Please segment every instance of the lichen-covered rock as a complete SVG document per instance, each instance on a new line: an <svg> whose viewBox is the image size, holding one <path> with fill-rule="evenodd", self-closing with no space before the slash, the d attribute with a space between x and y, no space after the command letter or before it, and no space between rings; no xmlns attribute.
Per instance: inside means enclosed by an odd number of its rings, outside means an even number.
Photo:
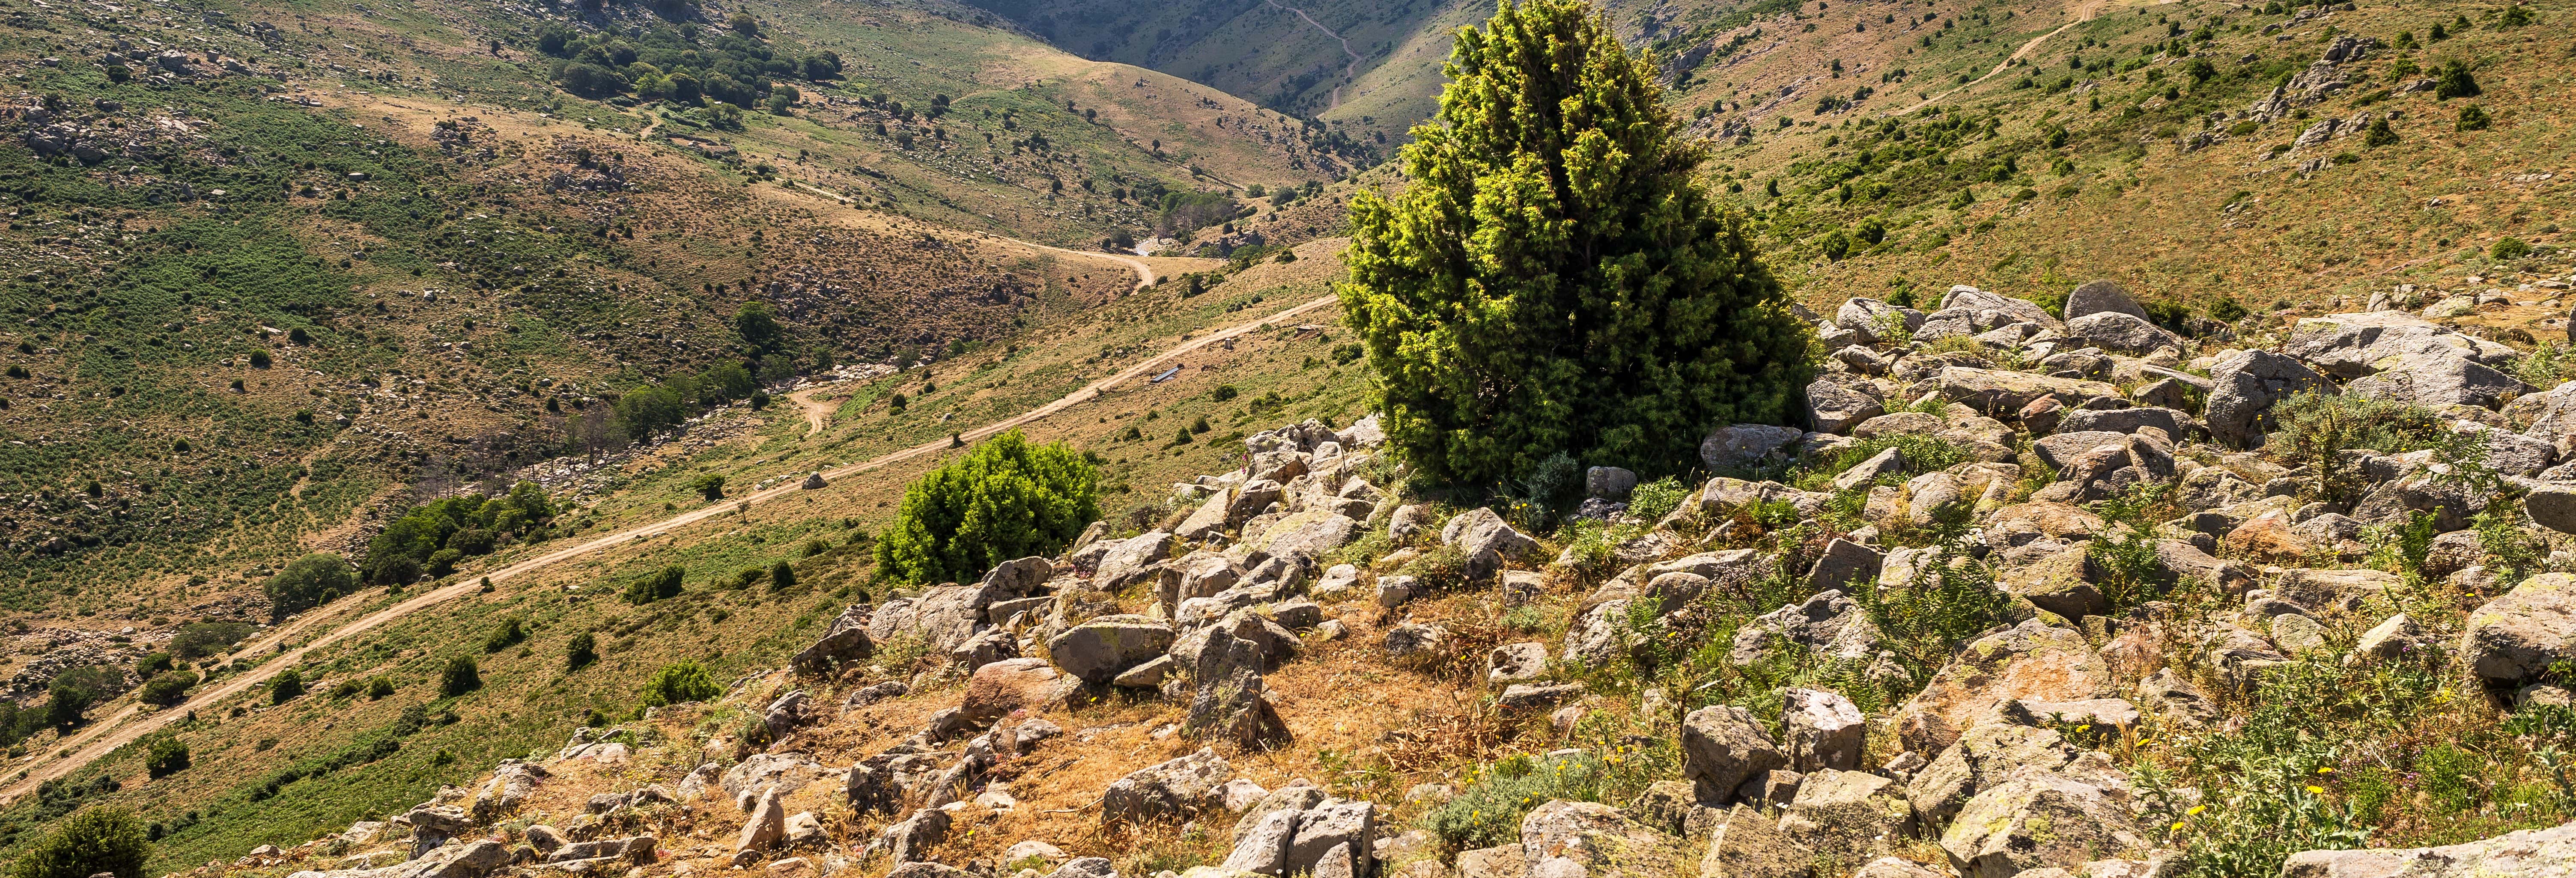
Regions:
<svg viewBox="0 0 2576 878"><path fill-rule="evenodd" d="M2109 667L2077 631L2052 627L2036 618L1973 642L1934 675L1929 684L1897 711L1898 737L1907 750L1936 754L1957 740L1960 733L2005 700L2073 701L2112 696Z"/></svg>
<svg viewBox="0 0 2576 878"><path fill-rule="evenodd" d="M1073 627L1047 642L1049 653L1058 667L1090 685L1107 684L1120 673L1164 653L1174 644L1175 634L1169 625L1142 615L1114 615L1095 618Z"/></svg>
<svg viewBox="0 0 2576 878"><path fill-rule="evenodd" d="M2333 383L2295 358L2267 351L2242 349L2222 357L2211 369L2213 387L2206 403L2206 422L2215 439L2235 446L2259 445L2265 433L2272 429L2270 412L2274 404L2298 393L2314 390L2335 393Z"/></svg>
<svg viewBox="0 0 2576 878"><path fill-rule="evenodd" d="M1548 875L1590 875L1605 878L1645 878L1678 874L1684 856L1681 841L1630 819L1619 809L1602 804L1551 800L1530 811L1521 821L1521 850L1531 878ZM1576 868L1565 872L1567 864Z"/></svg>
<svg viewBox="0 0 2576 878"><path fill-rule="evenodd" d="M2491 876L2557 876L2576 873L2576 822L2546 829L2523 830L2479 841L2441 847L2400 849L2392 848L2308 851L2291 854L2283 865L2280 878L2487 878Z"/></svg>
<svg viewBox="0 0 2576 878"><path fill-rule="evenodd" d="M2555 662L2576 660L2576 576L2562 573L2544 573L2530 578L2469 614L2459 646L2459 655L2480 678L2498 684L2520 684L2540 677Z"/></svg>
<svg viewBox="0 0 2576 878"><path fill-rule="evenodd" d="M1134 823L1156 818L1186 817L1223 806L1223 785L1232 778L1232 767L1211 749L1203 748L1197 752L1133 772L1114 783L1104 792L1101 804L1103 821Z"/></svg>
<svg viewBox="0 0 2576 878"><path fill-rule="evenodd" d="M1683 721L1681 741L1684 758L1683 774L1697 785L1700 802L1721 806L1733 800L1737 791L1746 781L1772 769L1788 767L1788 760L1753 716L1742 708L1726 705L1711 705L1688 714Z"/></svg>
<svg viewBox="0 0 2576 878"><path fill-rule="evenodd" d="M2153 846L2132 815L2128 790L2114 781L2086 782L2038 768L2021 768L1969 800L1942 835L1940 845L1962 878L2007 878L2029 870L2049 867L2072 868L2094 860L2127 856L2143 857Z"/></svg>

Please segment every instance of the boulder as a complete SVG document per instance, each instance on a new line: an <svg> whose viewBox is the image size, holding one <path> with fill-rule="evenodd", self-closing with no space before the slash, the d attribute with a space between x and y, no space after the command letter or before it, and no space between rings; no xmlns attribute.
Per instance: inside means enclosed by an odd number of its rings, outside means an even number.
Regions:
<svg viewBox="0 0 2576 878"><path fill-rule="evenodd" d="M1012 658L986 664L972 672L962 704L963 716L976 723L987 723L1023 709L1034 712L1065 705L1079 692L1080 684L1077 679L1060 672L1045 660L1033 658Z"/></svg>
<svg viewBox="0 0 2576 878"><path fill-rule="evenodd" d="M1631 819L1617 808L1596 803L1551 800L1531 810L1521 821L1521 853L1531 878L1555 875L1588 875L1603 878L1644 878L1679 874L1684 856L1681 841Z"/></svg>
<svg viewBox="0 0 2576 878"><path fill-rule="evenodd" d="M2576 873L2576 822L2550 828L2522 830L2483 840L2441 847L2400 849L2392 848L2306 851L2290 854L2281 870L2281 878L2485 878L2489 876L2549 876Z"/></svg>
<svg viewBox="0 0 2576 878"><path fill-rule="evenodd" d="M2065 318L2070 321L2089 315L2110 312L2122 313L2142 320L2152 320L2150 316L2119 283L2109 280L2093 280L2080 285L2072 291L2062 307Z"/></svg>
<svg viewBox="0 0 2576 878"><path fill-rule="evenodd" d="M2143 317L2119 312L2099 312L2067 320L2065 332L2067 336L2109 351L2131 354L2146 354L2161 348L2181 350L2189 344L2178 335L2156 325Z"/></svg>
<svg viewBox="0 0 2576 878"><path fill-rule="evenodd" d="M2459 357L2488 366L2504 366L2517 355L2510 347L2455 331L2399 310L2328 315L2297 320L2290 339L2282 345L2282 352L2339 378L2355 379L2383 370L2379 363L2402 355L2427 354Z"/></svg>
<svg viewBox="0 0 2576 878"><path fill-rule="evenodd" d="M2298 360L2285 355L2259 350L2239 350L2221 357L2211 369L2213 387L2206 402L2206 423L2213 436L2223 442L2239 446L2259 445L2272 426L2269 412L2274 404L2300 392L2314 390L2330 393L2337 392L2330 381Z"/></svg>
<svg viewBox="0 0 2576 878"><path fill-rule="evenodd" d="M2401 354L2376 363L2382 371L2347 382L2342 392L2366 398L2400 402L2437 410L2458 404L2493 409L2512 397L2537 390L2516 378L2456 354Z"/></svg>
<svg viewBox="0 0 2576 878"><path fill-rule="evenodd" d="M1407 622L1390 627L1384 636L1382 645L1390 658L1402 659L1435 657L1447 653L1449 639L1445 630L1435 625L1423 623Z"/></svg>
<svg viewBox="0 0 2576 878"><path fill-rule="evenodd" d="M1973 312L1994 312L1998 317L1980 323L1980 330L2017 322L2029 322L2046 329L2063 329L2063 323L2037 303L1982 290L1967 285L1954 285L1944 296L1940 305L1941 310L1964 309Z"/></svg>
<svg viewBox="0 0 2576 878"><path fill-rule="evenodd" d="M1857 333L1857 341L1863 344L1884 344L1910 339L1912 333L1923 324L1926 315L1921 311L1867 298L1851 298L1838 308L1835 317L1835 326Z"/></svg>
<svg viewBox="0 0 2576 878"><path fill-rule="evenodd" d="M2029 870L2052 867L2072 869L2090 861L2115 856L2144 857L2153 846L2145 830L2139 827L2129 808L2133 798L2124 786L2112 782L2090 783L2027 766L1969 800L1942 835L1939 843L1961 878L2007 878Z"/></svg>
<svg viewBox="0 0 2576 878"><path fill-rule="evenodd" d="M2525 510L2534 523L2562 533L2576 534L2576 484L2562 483L2532 483L2524 499Z"/></svg>
<svg viewBox="0 0 2576 878"><path fill-rule="evenodd" d="M1999 785L2013 772L2027 767L2058 772L2076 761L2083 751L2067 741L2056 730L2042 726L2035 717L2015 706L1996 710L1961 734L1957 742L1942 751L1912 777L1906 794L1914 817L1929 831L1937 835L1979 792Z"/></svg>
<svg viewBox="0 0 2576 878"><path fill-rule="evenodd" d="M872 612L868 607L851 606L837 617L821 638L792 657L791 664L801 672L819 673L842 662L868 658L873 654L873 642L866 629Z"/></svg>
<svg viewBox="0 0 2576 878"><path fill-rule="evenodd" d="M1805 579L1810 589L1823 590L1839 589L1856 580L1877 578L1885 556L1879 550L1846 539L1838 538L1829 543L1824 551L1811 566Z"/></svg>
<svg viewBox="0 0 2576 878"><path fill-rule="evenodd" d="M1203 748L1197 752L1133 772L1108 787L1101 800L1102 820L1111 823L1140 823L1154 818L1185 817L1222 807L1224 785L1232 776L1231 766L1211 749Z"/></svg>
<svg viewBox="0 0 2576 878"><path fill-rule="evenodd" d="M1820 378L1806 386L1808 420L1815 432L1836 434L1848 432L1854 426L1885 413L1879 399L1826 378Z"/></svg>
<svg viewBox="0 0 2576 878"><path fill-rule="evenodd" d="M1882 636L1863 608L1840 590L1829 590L1815 594L1799 604L1791 604L1756 618L1739 629L1731 645L1730 661L1738 665L1750 665L1762 661L1770 650L1784 646L1803 650L1828 660L1859 663L1879 653Z"/></svg>
<svg viewBox="0 0 2576 878"><path fill-rule="evenodd" d="M1095 618L1070 628L1049 641L1048 648L1055 665L1089 685L1106 685L1121 673L1164 653L1175 642L1175 634L1168 624L1143 616L1133 615L1114 615Z"/></svg>
<svg viewBox="0 0 2576 878"><path fill-rule="evenodd" d="M1741 707L1714 705L1692 712L1684 718L1681 739L1684 758L1683 775L1695 783L1701 803L1721 806L1734 798L1737 789L1747 781L1773 769L1787 767L1788 760L1752 715Z"/></svg>
<svg viewBox="0 0 2576 878"><path fill-rule="evenodd" d="M1489 655L1486 679L1489 684L1502 685L1534 679L1544 674L1548 655L1547 645L1540 642L1523 642L1496 647Z"/></svg>
<svg viewBox="0 0 2576 878"><path fill-rule="evenodd" d="M1863 714L1850 700L1837 693L1811 689L1791 688L1784 691L1783 723L1786 754L1791 769L1805 774L1827 769L1848 770L1859 767L1867 727Z"/></svg>
<svg viewBox="0 0 2576 878"><path fill-rule="evenodd" d="M2121 434L2135 433L2140 427L2155 427L2176 440L2204 430L2200 424L2187 413L2170 408L2150 406L2135 406L2130 408L2103 410L2079 409L2067 412L2058 422L2056 430L2060 432L2100 431Z"/></svg>
<svg viewBox="0 0 2576 878"><path fill-rule="evenodd" d="M1639 481L1636 472L1620 467L1596 466L1588 469L1586 473L1586 496L1614 500L1626 499Z"/></svg>
<svg viewBox="0 0 2576 878"><path fill-rule="evenodd" d="M2073 407L2093 398L2119 395L2117 387L2103 382L2001 370L1949 366L1941 369L1935 379L1937 390L1945 399L1962 404L1990 416L2018 412L2040 397L2056 398L2062 405Z"/></svg>
<svg viewBox="0 0 2576 878"><path fill-rule="evenodd" d="M1540 544L1536 540L1516 530L1489 507L1481 507L1454 517L1443 526L1441 540L1443 544L1456 547L1464 554L1471 556L1490 550L1506 561L1525 560L1538 550Z"/></svg>
<svg viewBox="0 0 2576 878"><path fill-rule="evenodd" d="M1700 864L1700 878L1809 878L1816 852L1802 846L1780 831L1777 820L1751 804L1738 803L1726 812L1723 822L1709 835L1709 845Z"/></svg>
<svg viewBox="0 0 2576 878"><path fill-rule="evenodd" d="M1701 461L1710 471L1717 472L1746 469L1759 463L1767 456L1801 440L1806 432L1795 428L1753 424L1736 424L1718 428L1707 435L1700 446Z"/></svg>
<svg viewBox="0 0 2576 878"><path fill-rule="evenodd" d="M2576 660L2576 576L2562 573L2544 573L2531 577L2470 613L2457 652L2478 677L2492 684L2512 686L2539 679L2554 662Z"/></svg>
<svg viewBox="0 0 2576 878"><path fill-rule="evenodd" d="M2013 627L1976 640L1935 674L1932 680L1897 712L1897 732L1904 749L1935 754L1956 741L1960 733L2005 700L2075 701L2111 696L2108 666L2076 631L2052 627L2034 617Z"/></svg>
<svg viewBox="0 0 2576 878"><path fill-rule="evenodd" d="M1171 558L1175 540L1172 533L1156 530L1128 539L1114 542L1100 560L1093 574L1093 585L1100 589L1114 592L1141 581L1159 572L1153 565Z"/></svg>
<svg viewBox="0 0 2576 878"><path fill-rule="evenodd" d="M738 837L735 849L737 853L762 850L783 840L785 831L785 811L779 802L781 791L774 787L761 793Z"/></svg>
<svg viewBox="0 0 2576 878"><path fill-rule="evenodd" d="M1912 832L1913 818L1904 789L1891 779L1863 771L1825 769L1805 775L1778 825L1781 833L1798 842L1801 848L1832 856L1845 863L1855 858L1888 853Z"/></svg>
<svg viewBox="0 0 2576 878"><path fill-rule="evenodd" d="M1286 850L1286 867L1289 872L1302 872L1320 875L1330 866L1352 870L1344 874L1364 874L1375 835L1374 806L1366 800L1329 800L1299 814L1296 831ZM1335 861L1336 850L1344 859Z"/></svg>

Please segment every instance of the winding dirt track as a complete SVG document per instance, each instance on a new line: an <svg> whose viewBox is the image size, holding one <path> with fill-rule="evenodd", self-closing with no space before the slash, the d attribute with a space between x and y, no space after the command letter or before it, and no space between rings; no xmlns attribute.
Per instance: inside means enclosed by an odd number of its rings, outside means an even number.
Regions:
<svg viewBox="0 0 2576 878"><path fill-rule="evenodd" d="M1976 86L2006 71L2017 61L2027 56L2048 39L2095 18L2105 4L2104 0L2074 4L2070 11L2073 15L2071 20L2052 30L2035 37L2024 44L1984 75L1971 82L1960 85L1889 114L1893 116L1906 115Z"/></svg>
<svg viewBox="0 0 2576 878"><path fill-rule="evenodd" d="M2 805L33 791L41 782L64 776L189 714L259 686L282 669L296 665L307 653L386 625L405 616L478 592L482 576L497 584L568 561L669 532L728 513L740 506L757 505L796 495L801 489L793 479L777 487L619 531L475 575L460 576L456 584L424 593L323 632L304 645L285 649L259 667L198 691L181 705L144 715L134 704L87 727L51 749L75 748L69 756L47 760L43 755L0 793ZM1250 332L1260 327L1333 304L1336 298L1325 296L1187 341L1020 415L958 434L961 440L977 440L1040 420L1095 398L1116 385L1150 375L1171 359ZM936 440L821 473L831 482L951 448L948 440ZM254 656L273 651L303 634L326 625L329 614L316 611L279 628L235 653ZM1140 272L1150 275L1151 269L1133 259Z"/></svg>

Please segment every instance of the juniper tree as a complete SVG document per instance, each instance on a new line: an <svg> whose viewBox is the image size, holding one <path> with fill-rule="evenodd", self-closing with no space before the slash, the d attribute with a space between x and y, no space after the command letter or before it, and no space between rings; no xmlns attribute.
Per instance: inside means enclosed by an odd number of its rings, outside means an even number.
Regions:
<svg viewBox="0 0 2576 878"><path fill-rule="evenodd" d="M1739 218L1721 210L1693 176L1705 152L1678 136L1648 59L1625 52L1602 13L1583 0L1505 1L1485 28L1459 31L1437 117L1415 128L1402 156L1410 186L1391 198L1365 192L1353 200L1349 281L1336 287L1348 321L1368 347L1376 403L1391 442L1429 476L1455 483L1489 485L1523 476L1552 453L1567 452L1588 464L1617 464L1654 476L1688 468L1702 435L1725 422L1783 421L1808 374L1806 331L1785 309L1785 293L1756 255Z"/></svg>

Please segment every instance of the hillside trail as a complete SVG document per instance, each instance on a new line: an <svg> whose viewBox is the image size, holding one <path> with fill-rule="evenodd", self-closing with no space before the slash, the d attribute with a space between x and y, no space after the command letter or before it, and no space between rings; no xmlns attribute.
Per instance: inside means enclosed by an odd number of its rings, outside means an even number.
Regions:
<svg viewBox="0 0 2576 878"><path fill-rule="evenodd" d="M1138 276L1137 289L1152 285L1157 279L1154 269L1141 259L1114 253L1076 250L1037 243L1021 239L983 233L967 233L973 236L1027 248L1071 256L1117 262L1133 270ZM798 180L796 187L830 199L843 206L855 210L849 197Z"/></svg>
<svg viewBox="0 0 2576 878"><path fill-rule="evenodd" d="M146 714L133 704L49 748L54 754L70 749L70 756L38 761L0 791L0 806L19 799L45 781L64 777L113 751L160 730L196 710L205 709L257 687L313 651L381 627L423 610L479 592L482 578L498 584L557 565L753 506L801 494L800 480L789 479L776 487L618 531L498 568L480 576L460 576L456 584L432 590L327 630L300 646L284 648L301 634L324 627L333 614L312 611L237 651L236 655L276 654L258 667L193 694L185 703ZM1099 397L1113 386L1152 374L1168 360L1250 333L1261 327L1336 303L1336 297L1326 296L1191 339L1022 414L957 434L957 440L971 442L1037 421ZM951 440L939 439L820 473L830 482L951 449Z"/></svg>
<svg viewBox="0 0 2576 878"><path fill-rule="evenodd" d="M793 392L787 398L795 404L805 417L809 426L808 437L821 434L825 429L829 418L838 408L834 403L814 399L813 394L827 388L815 388Z"/></svg>
<svg viewBox="0 0 2576 878"><path fill-rule="evenodd" d="M1322 25L1300 8L1282 5L1274 0L1263 0L1272 7L1293 13L1315 29L1336 40L1349 60L1345 64L1344 84L1335 86L1328 100L1328 109L1337 109L1343 87L1356 77L1356 66L1363 60L1350 46L1347 40L1334 31Z"/></svg>
<svg viewBox="0 0 2576 878"><path fill-rule="evenodd" d="M2016 62L2026 57L2046 41L2072 28L2098 17L2105 7L2111 5L2111 0L2083 0L2069 4L2070 20L2058 27L2029 40L1986 74L1968 83L1960 85L1889 114L1890 117L1906 115L1965 91L2007 71ZM2173 0L2158 0L2158 2L2173 2Z"/></svg>

